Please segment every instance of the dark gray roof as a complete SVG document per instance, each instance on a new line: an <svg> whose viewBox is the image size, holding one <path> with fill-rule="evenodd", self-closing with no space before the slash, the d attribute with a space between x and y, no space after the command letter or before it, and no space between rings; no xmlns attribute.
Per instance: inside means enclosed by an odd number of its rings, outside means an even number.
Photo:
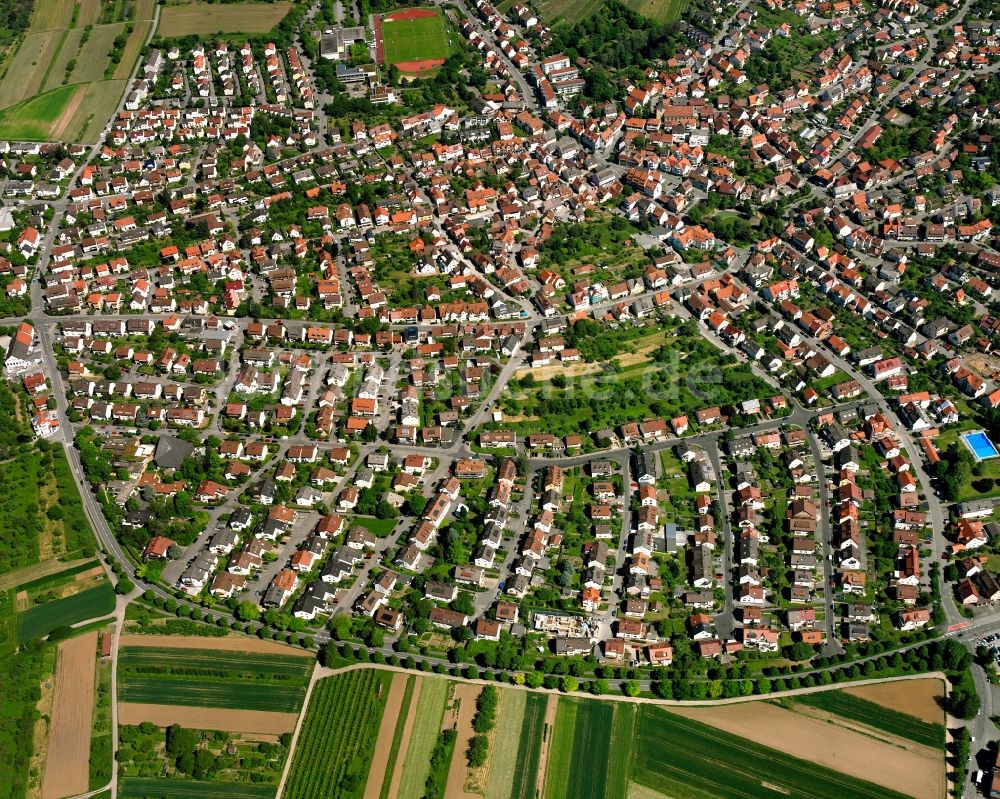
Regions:
<svg viewBox="0 0 1000 799"><path fill-rule="evenodd" d="M164 435L159 438L153 459L158 468L173 469L179 468L184 459L193 451L194 445L177 437Z"/></svg>

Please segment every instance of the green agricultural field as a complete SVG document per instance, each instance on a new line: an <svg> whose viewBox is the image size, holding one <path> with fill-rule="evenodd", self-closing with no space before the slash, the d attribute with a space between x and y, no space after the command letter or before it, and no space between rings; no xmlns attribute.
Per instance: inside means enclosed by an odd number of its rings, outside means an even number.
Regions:
<svg viewBox="0 0 1000 799"><path fill-rule="evenodd" d="M157 35L164 37L172 37L221 33L266 33L280 22L292 7L292 2L282 2L257 3L253 2L222 4L195 2L167 5L162 9Z"/></svg>
<svg viewBox="0 0 1000 799"><path fill-rule="evenodd" d="M492 745L491 764L488 782L486 786L485 799L512 799L516 763L520 751L531 745L531 738L524 739L521 734L523 729L526 703L529 693L524 691L502 690L500 694L497 711L496 734Z"/></svg>
<svg viewBox="0 0 1000 799"><path fill-rule="evenodd" d="M841 799L846 796L862 799L902 799L903 795L744 739L653 706L643 705L639 710L634 740L632 781L663 795L696 799L772 799L777 795L823 799Z"/></svg>
<svg viewBox="0 0 1000 799"><path fill-rule="evenodd" d="M606 702L560 698L546 780L546 799L626 799L636 712L634 706ZM609 741L612 745L609 753Z"/></svg>
<svg viewBox="0 0 1000 799"><path fill-rule="evenodd" d="M574 24L591 16L599 10L603 4L603 0L540 0L539 10L542 21L547 25L562 23Z"/></svg>
<svg viewBox="0 0 1000 799"><path fill-rule="evenodd" d="M65 86L37 96L0 111L0 138L34 140L43 140L48 138L48 134L53 124L57 121L78 87Z"/></svg>
<svg viewBox="0 0 1000 799"><path fill-rule="evenodd" d="M546 770L545 799L561 799L565 797L568 789L567 783L572 772L573 749L576 729L577 713L580 703L567 700L559 700L548 757Z"/></svg>
<svg viewBox="0 0 1000 799"><path fill-rule="evenodd" d="M436 16L396 21L383 21L382 28L385 51L386 64L434 59L446 59L450 54L452 49L449 39L449 30L443 17L436 13Z"/></svg>
<svg viewBox="0 0 1000 799"><path fill-rule="evenodd" d="M395 725L394 732L389 754L384 766L384 774L380 794L380 799L387 799L391 786L392 776L401 746L403 733L408 716L417 677L410 674L407 678L403 698Z"/></svg>
<svg viewBox="0 0 1000 799"><path fill-rule="evenodd" d="M43 637L57 627L74 624L84 620L105 616L113 612L115 604L114 592L109 582L64 598L37 605L17 614L17 640L21 642Z"/></svg>
<svg viewBox="0 0 1000 799"><path fill-rule="evenodd" d="M945 728L943 724L933 724L838 690L798 696L793 700L793 704L802 704L817 708L908 739L936 749L944 748L945 741Z"/></svg>
<svg viewBox="0 0 1000 799"><path fill-rule="evenodd" d="M679 20L688 4L688 0L623 0L624 4L637 13L651 20L662 23L671 23Z"/></svg>
<svg viewBox="0 0 1000 799"><path fill-rule="evenodd" d="M201 679L183 676L149 677L126 676L124 680L119 679L118 700L124 702L226 708L278 712L296 712L301 705L305 692L304 686L269 683L258 681L234 681Z"/></svg>
<svg viewBox="0 0 1000 799"><path fill-rule="evenodd" d="M544 727L544 721L548 696L530 692L526 697L522 723L518 739L520 745L513 766L513 782L510 794L511 799L534 799Z"/></svg>
<svg viewBox="0 0 1000 799"><path fill-rule="evenodd" d="M277 682L306 685L313 666L312 658L266 653L247 653L206 649L174 649L166 647L126 647L120 653L118 663L119 677L185 676L204 678L216 678L232 681L239 680Z"/></svg>
<svg viewBox="0 0 1000 799"><path fill-rule="evenodd" d="M397 799L421 799L429 771L431 753L440 736L441 726L448 693L448 682L442 678L423 677L420 694L417 703L415 721L403 763L403 769Z"/></svg>
<svg viewBox="0 0 1000 799"><path fill-rule="evenodd" d="M119 799L149 799L154 796L158 799L273 799L277 788L273 785L232 784L204 782L177 779L128 777L123 779L118 791Z"/></svg>
<svg viewBox="0 0 1000 799"><path fill-rule="evenodd" d="M284 799L318 799L331 796L348 798L361 796L364 790L392 673L373 669L363 669L322 679L314 687L283 793Z"/></svg>

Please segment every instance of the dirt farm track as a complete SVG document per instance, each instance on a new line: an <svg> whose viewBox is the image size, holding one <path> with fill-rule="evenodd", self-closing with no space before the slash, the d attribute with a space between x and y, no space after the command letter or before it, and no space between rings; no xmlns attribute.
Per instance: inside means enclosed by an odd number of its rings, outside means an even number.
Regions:
<svg viewBox="0 0 1000 799"><path fill-rule="evenodd" d="M97 630L60 643L57 656L54 695L45 771L42 786L42 799L57 799L86 792L88 788L90 747L95 683Z"/></svg>

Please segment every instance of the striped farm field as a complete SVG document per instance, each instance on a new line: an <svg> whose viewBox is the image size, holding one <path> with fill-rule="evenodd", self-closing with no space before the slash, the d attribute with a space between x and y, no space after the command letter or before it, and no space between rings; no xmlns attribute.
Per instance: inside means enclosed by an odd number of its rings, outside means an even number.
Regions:
<svg viewBox="0 0 1000 799"><path fill-rule="evenodd" d="M531 745L530 740L522 740L526 702L529 696L528 692L507 690L500 692L500 700L497 712L497 731L494 739L489 778L486 788L485 799L511 799L516 769L511 767L516 763L520 750Z"/></svg>
<svg viewBox="0 0 1000 799"><path fill-rule="evenodd" d="M633 742L632 781L660 794L691 799L769 799L779 795L817 799L838 799L849 796L859 799L901 799L904 795L888 788L864 781L768 747L651 705L643 705L639 710Z"/></svg>
<svg viewBox="0 0 1000 799"><path fill-rule="evenodd" d="M153 778L125 777L118 790L119 799L149 799L153 797L160 799L273 799L276 792L274 785L234 784L203 782L170 778Z"/></svg>
<svg viewBox="0 0 1000 799"><path fill-rule="evenodd" d="M420 692L416 706L416 719L405 755L400 751L399 756L402 760L402 775L396 799L421 799L429 772L431 754L440 737L442 721L448 693L448 682L442 678L423 677Z"/></svg>
<svg viewBox="0 0 1000 799"><path fill-rule="evenodd" d="M17 640L21 642L46 636L49 632L58 627L104 616L113 612L115 605L114 591L108 582L99 585L64 598L37 605L17 614Z"/></svg>
<svg viewBox="0 0 1000 799"><path fill-rule="evenodd" d="M635 723L635 708L631 705L597 701L560 698L546 781L546 797L557 799L622 799L626 797Z"/></svg>
<svg viewBox="0 0 1000 799"><path fill-rule="evenodd" d="M845 718L913 741L927 746L939 749L943 747L945 742L945 727L941 724L930 723L852 695L843 691L835 690L797 696L793 703L807 705Z"/></svg>
<svg viewBox="0 0 1000 799"><path fill-rule="evenodd" d="M518 736L519 745L513 770L513 780L510 793L511 799L534 799L538 773L546 709L548 697L542 694L530 693L525 695L523 717Z"/></svg>
<svg viewBox="0 0 1000 799"><path fill-rule="evenodd" d="M286 713L296 711L301 705L305 692L305 686L251 681L198 679L184 676L156 677L143 677L127 676L119 679L118 698L120 702L245 709Z"/></svg>
<svg viewBox="0 0 1000 799"><path fill-rule="evenodd" d="M165 647L124 647L119 654L118 667L119 678L162 676L188 676L232 680L236 679L306 685L313 666L312 660L295 655L268 654L206 649L185 649Z"/></svg>
<svg viewBox="0 0 1000 799"><path fill-rule="evenodd" d="M359 796L363 793L392 676L391 672L372 669L361 669L323 678L315 684L283 792L284 799L320 799L333 796L344 797Z"/></svg>

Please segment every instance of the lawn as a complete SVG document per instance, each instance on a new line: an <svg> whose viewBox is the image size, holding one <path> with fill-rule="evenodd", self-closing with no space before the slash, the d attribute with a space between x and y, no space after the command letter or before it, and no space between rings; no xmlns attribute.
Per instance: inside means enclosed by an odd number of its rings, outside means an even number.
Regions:
<svg viewBox="0 0 1000 799"><path fill-rule="evenodd" d="M838 690L798 696L793 701L823 710L937 749L943 748L945 743L945 729L943 725L930 723Z"/></svg>
<svg viewBox="0 0 1000 799"><path fill-rule="evenodd" d="M534 799L544 727L544 721L548 699L546 695L531 693L527 695L519 739L520 745L514 765L514 777L512 790L510 794L511 799Z"/></svg>
<svg viewBox="0 0 1000 799"><path fill-rule="evenodd" d="M252 680L248 681L199 679L195 677L177 676L140 677L129 675L119 681L118 699L122 702L175 705L195 707L211 707L278 712L296 712L301 705L306 689L300 686Z"/></svg>
<svg viewBox="0 0 1000 799"><path fill-rule="evenodd" d="M64 598L37 605L17 614L17 640L21 642L43 637L56 627L73 624L85 620L108 615L114 610L115 602L114 592L109 582Z"/></svg>
<svg viewBox="0 0 1000 799"><path fill-rule="evenodd" d="M351 519L351 525L358 525L366 529L379 538L385 537L391 533L397 523L397 519L380 519L369 517L355 517Z"/></svg>
<svg viewBox="0 0 1000 799"><path fill-rule="evenodd" d="M395 21L383 21L382 28L385 51L385 60L387 64L434 59L446 59L451 53L448 28L443 17L436 14L435 16Z"/></svg>
<svg viewBox="0 0 1000 799"><path fill-rule="evenodd" d="M423 677L420 694L417 701L415 721L403 763L403 769L397 799L421 799L429 771L431 754L439 738L448 690L448 681L439 678Z"/></svg>
<svg viewBox="0 0 1000 799"><path fill-rule="evenodd" d="M364 791L392 672L365 669L322 679L314 687L299 740L296 747L283 794L284 799L318 799L322 797L360 797Z"/></svg>
<svg viewBox="0 0 1000 799"><path fill-rule="evenodd" d="M242 3L216 4L195 2L178 5L167 5L162 8L157 34L166 38L193 35L208 35L218 33L263 33L269 31L280 22L292 7L292 2L281 1L272 3Z"/></svg>
<svg viewBox="0 0 1000 799"><path fill-rule="evenodd" d="M273 799L276 793L276 785L230 784L206 782L183 779L127 777L123 779L118 791L119 799L148 799L153 796L159 799Z"/></svg>
<svg viewBox="0 0 1000 799"><path fill-rule="evenodd" d="M846 795L860 799L902 799L903 795L775 750L655 707L646 705L639 708L634 745L633 781L664 795L694 799L749 799L779 796L808 796L812 799L840 799Z"/></svg>

